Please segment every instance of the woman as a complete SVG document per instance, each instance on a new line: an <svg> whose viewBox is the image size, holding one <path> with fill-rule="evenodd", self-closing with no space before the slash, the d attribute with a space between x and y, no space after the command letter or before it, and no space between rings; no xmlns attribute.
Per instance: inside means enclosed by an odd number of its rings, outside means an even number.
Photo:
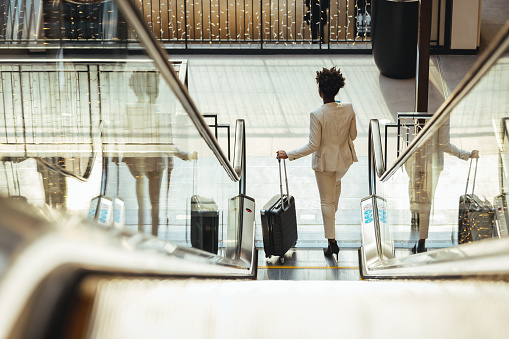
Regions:
<svg viewBox="0 0 509 339"><path fill-rule="evenodd" d="M310 113L310 135L308 144L298 149L288 152L281 150L277 152L277 158L289 159L291 161L312 154L312 169L314 170L320 196L325 236L328 240L328 247L324 250L324 254L329 257L340 252L335 237L335 213L338 208L338 202L341 191L341 179L347 172L352 163L358 161L356 155L353 143L357 136L356 121L356 116L351 104L340 104L334 99L340 89L344 87L345 80L339 69L333 67L329 69L324 68L317 73L316 79L320 96L323 100L323 105L316 110Z"/></svg>

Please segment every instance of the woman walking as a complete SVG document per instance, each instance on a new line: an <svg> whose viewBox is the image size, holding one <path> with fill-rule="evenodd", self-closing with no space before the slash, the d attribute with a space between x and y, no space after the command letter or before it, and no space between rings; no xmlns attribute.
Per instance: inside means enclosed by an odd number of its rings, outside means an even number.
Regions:
<svg viewBox="0 0 509 339"><path fill-rule="evenodd" d="M338 208L338 202L341 192L341 180L353 162L358 162L353 142L357 138L356 117L351 104L341 104L334 99L340 89L344 87L345 80L339 69L333 66L330 70L325 68L317 72L316 80L318 85L318 92L323 101L323 105L314 111L310 113L310 131L309 142L301 148L288 152L283 150L277 151L277 158L289 159L291 161L312 154L312 169L314 170L320 197L325 236L328 240L328 247L324 250L324 254L329 257L340 252L335 237L335 214Z"/></svg>

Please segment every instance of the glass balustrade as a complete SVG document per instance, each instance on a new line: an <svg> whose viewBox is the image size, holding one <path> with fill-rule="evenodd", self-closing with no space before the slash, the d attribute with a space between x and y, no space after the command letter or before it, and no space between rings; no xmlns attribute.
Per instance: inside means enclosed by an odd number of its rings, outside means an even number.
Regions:
<svg viewBox="0 0 509 339"><path fill-rule="evenodd" d="M74 215L107 228L150 234L179 245L193 247L214 253L224 254L225 238L235 247L240 238L236 235L227 236L228 224L232 232L238 232L238 219L229 220L229 201L239 194L238 178L219 148L208 139L207 126L197 114L185 88L187 65L184 59L170 61L177 82L167 81L172 73L167 69L161 71L161 64L156 64L146 55L130 55L126 46L119 43L115 51L99 55L81 53L80 40L76 38L76 53L72 55L54 47L21 57L9 58L4 54L0 67L0 194L43 211L48 218L56 211ZM111 28L125 27L122 15L113 2L91 2L103 7L101 35ZM95 22L82 20L75 34L89 34L94 39ZM130 28L129 36L142 36L141 31ZM51 2L35 2L36 8L50 6ZM111 10L110 15L104 15L106 6ZM52 20L44 18L50 29ZM63 1L60 7L72 4Z"/></svg>
<svg viewBox="0 0 509 339"><path fill-rule="evenodd" d="M381 223L380 234L386 234L385 238L381 236L381 245L393 248L397 259L410 255L420 239L425 239L425 247L427 251L474 242L487 241L508 236L508 209L507 205L509 145L508 123L509 115L509 53L502 53L477 83L473 81L469 84L475 84L460 102L450 104L453 108L443 121L437 123L431 122L432 128L424 143L413 152L406 162L385 181L377 181L377 195L386 199L387 225ZM471 158L473 151L478 151L479 158Z"/></svg>

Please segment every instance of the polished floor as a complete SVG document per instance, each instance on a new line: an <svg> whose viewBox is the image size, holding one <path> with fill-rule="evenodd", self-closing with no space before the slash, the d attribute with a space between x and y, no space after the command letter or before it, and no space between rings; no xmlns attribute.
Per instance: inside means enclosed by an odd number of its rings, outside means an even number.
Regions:
<svg viewBox="0 0 509 339"><path fill-rule="evenodd" d="M294 248L285 254L283 263L277 255L266 259L264 249L260 248L258 254L259 258L258 263L257 280L333 280L356 281L360 280L358 256L358 250L354 249L345 249L341 250L337 257L325 257L322 248Z"/></svg>
<svg viewBox="0 0 509 339"><path fill-rule="evenodd" d="M367 174L367 149L368 123L371 118L384 119L394 122L398 112L411 112L414 105L414 79L402 80L391 79L380 75L371 55L330 55L326 56L258 56L248 57L216 56L187 56L189 64L189 91L202 113L217 113L221 123L233 124L237 118L246 120L248 168L247 194L256 199L257 211L273 196L279 192L278 166L274 156L278 149L290 150L305 144L308 140L309 112L321 105L314 78L315 72L323 67L339 66L346 79L346 85L335 99L352 103L357 115L358 138L355 142L359 162L354 164L344 178L339 210L336 219L336 236L342 247L360 247L360 218L359 205L360 199L368 195ZM290 194L295 196L299 229L299 240L296 247L325 247L318 193L309 157L287 164ZM434 112L457 85L476 60L478 56L433 56L431 60L429 112ZM403 247L412 247L416 236L408 225L406 214L400 223L408 226L399 229L395 240ZM451 224L431 234L430 239L446 246L451 242ZM261 246L261 232L257 215L257 245ZM408 200L401 200L402 211L408 208ZM444 181L448 180L444 173Z"/></svg>

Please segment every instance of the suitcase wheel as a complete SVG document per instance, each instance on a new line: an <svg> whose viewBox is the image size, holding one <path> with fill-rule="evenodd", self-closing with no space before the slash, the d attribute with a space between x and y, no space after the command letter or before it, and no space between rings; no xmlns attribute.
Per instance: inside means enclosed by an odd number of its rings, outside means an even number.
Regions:
<svg viewBox="0 0 509 339"><path fill-rule="evenodd" d="M267 258L271 258L273 256L269 255L264 256Z"/></svg>
<svg viewBox="0 0 509 339"><path fill-rule="evenodd" d="M279 257L279 262L280 264L284 264L284 260L285 262L284 257Z"/></svg>

